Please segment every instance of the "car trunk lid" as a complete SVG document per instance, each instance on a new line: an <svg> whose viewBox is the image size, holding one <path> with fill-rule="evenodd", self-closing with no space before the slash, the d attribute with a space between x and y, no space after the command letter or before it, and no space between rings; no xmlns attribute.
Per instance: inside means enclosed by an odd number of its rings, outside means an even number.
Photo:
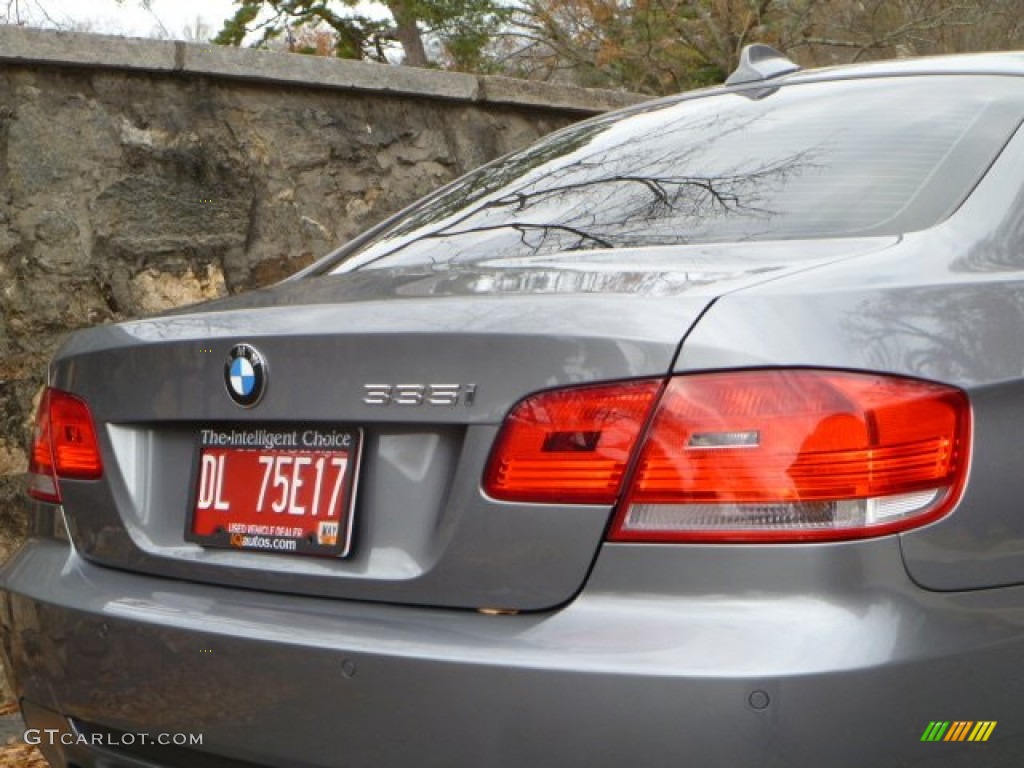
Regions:
<svg viewBox="0 0 1024 768"><path fill-rule="evenodd" d="M157 318L92 329L71 338L51 366L51 384L85 398L97 423L106 471L102 481L61 481L61 489L75 543L87 558L116 567L232 586L343 598L482 609L531 610L559 605L580 590L605 533L611 507L585 504L520 504L491 500L480 489L486 458L504 417L515 403L533 392L560 386L668 375L685 334L716 296L800 270L887 247L893 238L858 240L694 246L572 255L511 267L375 270L300 280ZM345 557L303 556L204 546L190 536L203 429L249 434L354 432L362 436L350 550ZM243 409L227 395L224 367L229 351L242 342L253 346L267 362L267 392L257 404Z"/></svg>

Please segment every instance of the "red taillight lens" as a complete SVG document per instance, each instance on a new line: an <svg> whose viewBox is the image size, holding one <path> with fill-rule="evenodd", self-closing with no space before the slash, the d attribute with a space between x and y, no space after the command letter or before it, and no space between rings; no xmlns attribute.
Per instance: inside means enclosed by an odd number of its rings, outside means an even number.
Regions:
<svg viewBox="0 0 1024 768"><path fill-rule="evenodd" d="M958 390L917 380L837 372L795 370L734 372L672 378L658 408L625 499L616 516L611 539L623 541L741 541L845 539L890 533L932 521L950 509L966 474L971 411L966 396Z"/></svg>
<svg viewBox="0 0 1024 768"><path fill-rule="evenodd" d="M90 412L85 402L75 396L49 387L41 398L36 416L34 435L30 453L29 480L29 493L32 497L49 502L61 502L57 481L58 477L73 479L96 479L102 476L102 464L97 439Z"/></svg>
<svg viewBox="0 0 1024 768"><path fill-rule="evenodd" d="M484 477L484 490L496 499L533 502L611 504L618 498L630 457L663 384L661 380L645 380L614 385L585 387L541 393L520 402L508 416L497 441Z"/></svg>
<svg viewBox="0 0 1024 768"><path fill-rule="evenodd" d="M943 516L956 503L967 474L970 436L970 407L966 395L957 389L916 380L869 374L805 370L764 370L678 376L665 382L651 380L550 391L519 402L505 421L485 473L484 490L495 499L529 502L614 504L625 487L609 537L618 541L729 541L736 542L834 540L875 536L919 526Z"/></svg>
<svg viewBox="0 0 1024 768"><path fill-rule="evenodd" d="M51 446L51 425L49 415L49 406L51 390L47 389L43 394L37 408L29 462L28 478L29 484L28 489L30 496L43 501L59 502L60 498L57 486Z"/></svg>

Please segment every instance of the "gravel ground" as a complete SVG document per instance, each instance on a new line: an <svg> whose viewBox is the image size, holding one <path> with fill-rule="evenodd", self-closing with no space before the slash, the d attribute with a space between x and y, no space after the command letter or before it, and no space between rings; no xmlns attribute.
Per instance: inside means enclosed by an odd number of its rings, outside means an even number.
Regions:
<svg viewBox="0 0 1024 768"><path fill-rule="evenodd" d="M20 716L16 711L9 711L11 708L4 708L4 712L0 717L0 744L8 744L12 739L17 740L22 739L25 728Z"/></svg>
<svg viewBox="0 0 1024 768"><path fill-rule="evenodd" d="M0 706L0 746L0 768L47 768L48 764L35 747L23 743L24 725L14 703Z"/></svg>
<svg viewBox="0 0 1024 768"><path fill-rule="evenodd" d="M0 747L0 768L48 768L48 764L35 747L20 743L15 743Z"/></svg>

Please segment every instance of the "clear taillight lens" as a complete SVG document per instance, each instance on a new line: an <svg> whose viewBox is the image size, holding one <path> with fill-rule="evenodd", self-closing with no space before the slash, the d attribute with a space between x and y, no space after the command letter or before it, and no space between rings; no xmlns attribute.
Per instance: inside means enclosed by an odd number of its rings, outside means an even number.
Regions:
<svg viewBox="0 0 1024 768"><path fill-rule="evenodd" d="M484 490L496 499L535 502L613 504L618 497L630 458L663 384L662 380L645 380L606 386L594 386L544 392L521 401L506 418L485 474Z"/></svg>
<svg viewBox="0 0 1024 768"><path fill-rule="evenodd" d="M829 540L875 536L922 525L946 514L956 502L967 473L970 433L970 406L961 390L922 381L870 374L805 370L763 370L679 376L668 381L650 380L550 391L523 400L507 417L485 474L484 489L493 497L510 501L614 504L622 494L609 538L619 541L782 541Z"/></svg>
<svg viewBox="0 0 1024 768"><path fill-rule="evenodd" d="M29 495L40 500L56 503L61 501L57 478L80 479L97 479L102 476L102 462L92 418L86 403L73 395L49 387L43 394L37 411L33 438L30 450L29 479Z"/></svg>
<svg viewBox="0 0 1024 768"><path fill-rule="evenodd" d="M773 370L686 376L672 379L660 403L624 501L619 508L610 538L622 541L748 541L845 539L879 535L921 525L944 515L956 501L966 474L970 423L970 406L963 392L936 384L886 376L810 370Z"/></svg>

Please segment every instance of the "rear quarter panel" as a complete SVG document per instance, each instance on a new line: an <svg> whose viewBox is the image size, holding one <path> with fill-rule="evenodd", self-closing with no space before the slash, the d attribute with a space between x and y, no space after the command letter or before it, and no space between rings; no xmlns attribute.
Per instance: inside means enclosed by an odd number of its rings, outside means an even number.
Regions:
<svg viewBox="0 0 1024 768"><path fill-rule="evenodd" d="M909 235L895 248L757 286L718 299L687 339L674 368L680 373L729 368L799 366L868 370L917 377L957 385L969 393L973 414L973 444L969 479L961 501L949 516L930 525L901 535L904 559L911 577L924 587L939 590L971 589L1024 583L1024 441L1020 427L1024 422L1024 191L1024 136L1018 133L964 205L946 221L930 230Z"/></svg>

